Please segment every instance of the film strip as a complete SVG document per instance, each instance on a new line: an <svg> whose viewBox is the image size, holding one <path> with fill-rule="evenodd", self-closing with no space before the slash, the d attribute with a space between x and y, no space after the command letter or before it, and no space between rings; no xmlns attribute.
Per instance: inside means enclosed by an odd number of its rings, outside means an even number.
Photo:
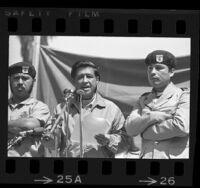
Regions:
<svg viewBox="0 0 200 188"><path fill-rule="evenodd" d="M199 77L199 11L189 10L155 10L91 9L57 8L0 8L0 34L2 47L0 52L1 66L1 75L2 87L4 91L1 96L3 102L1 106L1 116L0 169L0 183L7 184L71 184L75 185L79 184L88 185L110 185L171 186L194 186L198 180L196 173L198 171L197 167L198 155L197 151L199 130L197 122L198 81ZM7 126L8 122L7 100L8 92L7 74L9 62L12 56L11 52L12 44L11 40L13 36L51 36L56 37L60 36L65 37L87 37L124 38L128 39L135 38L143 39L148 38L155 39L155 42L164 38L177 39L188 39L190 52L189 56L190 64L190 69L189 73L191 96L190 110L189 159L175 158L167 160L161 159L147 159L122 157L118 159L114 158L101 158L43 157L8 157L6 148L8 140L7 136L8 132Z"/></svg>

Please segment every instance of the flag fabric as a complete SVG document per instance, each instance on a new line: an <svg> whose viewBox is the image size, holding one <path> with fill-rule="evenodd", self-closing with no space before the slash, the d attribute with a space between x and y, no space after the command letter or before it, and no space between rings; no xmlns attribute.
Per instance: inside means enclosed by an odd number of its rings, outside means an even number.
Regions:
<svg viewBox="0 0 200 188"><path fill-rule="evenodd" d="M73 64L77 61L84 60L88 60L92 61L99 66L100 76L100 82L98 86L98 90L104 97L113 101L122 111L125 117L129 115L135 103L139 97L141 95L145 92L151 91L151 88L148 82L146 68L144 61L144 59L122 59L104 58L88 56L59 51L51 48L47 46L41 45L40 49L38 73L37 95L37 99L38 99L46 103L49 107L52 113L56 105L64 100L63 97L63 90L67 88L68 89L74 89L73 82L70 76L71 68ZM175 84L180 87L190 87L190 56L183 56L181 57L177 57L177 65L174 77L173 76L172 80Z"/></svg>

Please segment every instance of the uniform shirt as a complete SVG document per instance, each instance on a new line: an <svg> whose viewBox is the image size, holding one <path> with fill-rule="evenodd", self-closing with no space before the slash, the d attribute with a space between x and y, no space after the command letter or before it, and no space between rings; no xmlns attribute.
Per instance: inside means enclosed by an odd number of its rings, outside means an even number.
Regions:
<svg viewBox="0 0 200 188"><path fill-rule="evenodd" d="M92 102L82 109L82 121L84 124L86 120L91 127L95 122L95 118L101 118L105 119L108 123L109 127L107 132L110 136L110 143L106 146L99 146L96 148L92 145L83 143L83 149L84 157L91 157L96 158L94 157L101 158L114 157L114 154L118 152L122 148L123 142L126 139L125 130L123 126L125 120L123 115L120 109L112 102L104 98L99 94L96 94L96 96ZM72 141L71 138L72 134L75 134L74 130L78 130L80 125L80 116L78 103L74 100L69 104L69 109L64 112L62 117L64 121L61 128L61 138L57 138L60 139L59 151L59 155L63 157L80 157L80 143ZM62 109L63 109L64 103L62 103L57 105L55 112L55 114L59 115ZM90 122L85 118L90 116ZM120 148L118 147L120 144Z"/></svg>
<svg viewBox="0 0 200 188"><path fill-rule="evenodd" d="M155 159L184 158L189 158L189 126L190 116L189 112L190 106L190 94L189 89L183 90L177 87L172 83L170 83L163 92L158 94L152 90L152 92L143 94L138 101L130 115L127 119L126 124L126 130L127 128L133 132L137 132L138 125L150 124L145 130L140 133L142 137L142 149L140 157L142 158ZM162 123L155 123L152 125L150 125L151 118L153 118L150 113L146 113L153 111L159 111L168 113L172 114L172 118L161 122Z"/></svg>
<svg viewBox="0 0 200 188"><path fill-rule="evenodd" d="M39 120L41 124L41 126L44 126L49 118L50 118L50 114L48 106L42 102L31 97L17 104L13 104L12 99L12 98L8 100L8 120L16 120L22 118L35 118ZM40 157L44 155L42 149L41 145L40 138L39 138L28 136L23 140L19 146L12 147L8 152L8 156L17 157ZM8 143L15 135L11 133L8 133Z"/></svg>

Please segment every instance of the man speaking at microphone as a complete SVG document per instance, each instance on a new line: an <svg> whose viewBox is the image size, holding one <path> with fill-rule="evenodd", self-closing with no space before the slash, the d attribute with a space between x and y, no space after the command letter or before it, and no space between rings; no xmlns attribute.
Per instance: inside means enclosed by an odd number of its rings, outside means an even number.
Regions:
<svg viewBox="0 0 200 188"><path fill-rule="evenodd" d="M48 106L42 102L35 99L35 98L31 97L31 93L34 85L36 73L35 67L30 64L25 62L20 62L10 66L8 70L10 85L11 92L11 96L8 101L8 143L13 143L15 135L18 141L21 136L23 132L24 138L20 143L12 145L12 144L8 145L8 157L40 157L45 156L41 146L40 137L37 137L37 134L41 136L42 129L39 127L44 127L50 116L50 114Z"/></svg>
<svg viewBox="0 0 200 188"><path fill-rule="evenodd" d="M62 117L63 121L61 129L61 136L58 140L59 150L59 156L64 157L74 157L97 158L107 158L114 157L117 152L121 149L125 140L125 130L123 127L124 121L124 117L120 109L112 102L102 97L97 91L97 87L100 80L100 76L97 65L90 61L78 61L72 66L71 75L75 88L75 96L70 101L68 107L64 112ZM55 110L55 114L58 116L61 112L66 102L58 104ZM98 129L102 131L102 126L107 127L105 132L98 133ZM49 141L44 144L50 148L50 143L54 143ZM82 141L79 132L82 125ZM89 137L93 137L94 141L90 143ZM96 141L96 145L94 144Z"/></svg>

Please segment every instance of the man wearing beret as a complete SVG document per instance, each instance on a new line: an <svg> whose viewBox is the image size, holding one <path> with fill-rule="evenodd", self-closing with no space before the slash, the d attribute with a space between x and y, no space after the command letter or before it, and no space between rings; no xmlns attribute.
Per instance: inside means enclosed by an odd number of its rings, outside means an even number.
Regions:
<svg viewBox="0 0 200 188"><path fill-rule="evenodd" d="M151 92L144 93L139 99L133 109L133 110L127 119L125 125L127 133L131 136L135 136L140 134L142 138L142 147L141 151L140 158L149 159L162 159L185 158L189 158L189 120L190 94L189 89L182 89L177 87L171 82L171 78L174 74L175 67L176 61L175 57L169 52L161 50L151 52L146 58L145 63L147 67L148 80L150 84L153 88Z"/></svg>
<svg viewBox="0 0 200 188"><path fill-rule="evenodd" d="M32 136L27 136L25 137L23 133L27 131L33 130L44 126L48 120L50 116L50 114L48 106L42 102L35 99L35 98L31 97L31 93L34 85L36 73L34 66L28 63L24 62L20 62L10 66L8 70L10 85L11 92L11 96L8 101L8 143L10 143L8 151L8 156L17 157L42 157L44 154L42 146L41 147L40 137ZM19 139L17 143L16 141L18 139L14 139L14 137ZM20 140L19 138L24 138Z"/></svg>

